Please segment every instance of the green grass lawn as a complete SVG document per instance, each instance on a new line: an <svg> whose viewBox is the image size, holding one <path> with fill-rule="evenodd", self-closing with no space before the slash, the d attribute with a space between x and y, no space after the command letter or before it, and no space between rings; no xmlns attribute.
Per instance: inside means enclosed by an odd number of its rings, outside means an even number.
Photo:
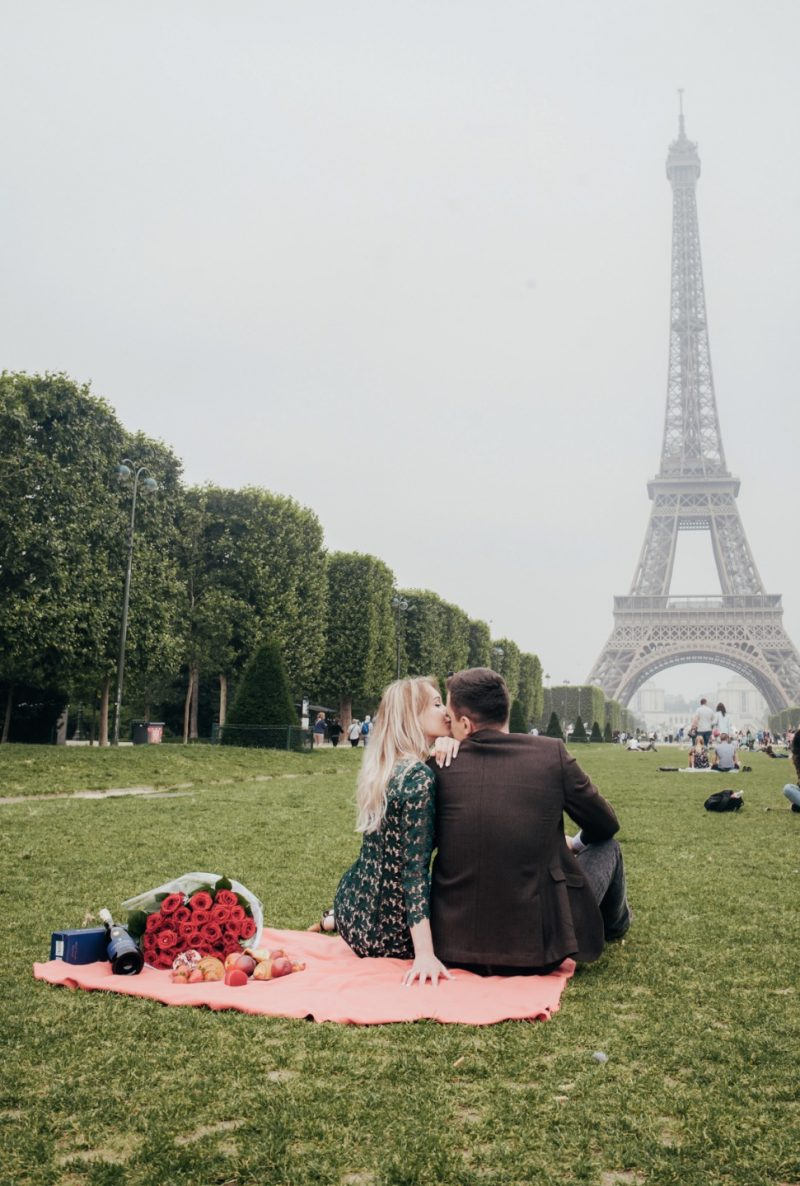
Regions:
<svg viewBox="0 0 800 1186"><path fill-rule="evenodd" d="M350 769L354 757L350 746L335 748L328 746L318 752L303 754L283 751L202 745L184 746L175 744L128 746L119 748L30 746L10 744L0 747L0 797L37 795L140 786L164 787L227 784L280 773L318 774Z"/></svg>
<svg viewBox="0 0 800 1186"><path fill-rule="evenodd" d="M269 925L304 928L329 902L339 876L357 851L352 802L357 753L329 750L307 756L165 747L113 753L10 747L0 752L3 794L107 786L194 784L177 794L154 798L32 800L0 807L3 1077L0 1105L0 1182L68 1186L327 1184L366 1186L506 1184L700 1186L800 1183L800 1144L797 884L800 873L800 821L780 793L790 765L754 755L752 774L726 777L658 773L659 764L676 765L677 750L635 755L599 744L575 751L620 815L635 923L626 940L575 976L553 1021L472 1028L423 1023L361 1028L162 1007L155 1002L51 987L32 979L31 963L47 958L50 932L189 869L204 868L234 875L261 897ZM701 806L706 794L727 785L743 787L746 806L739 814L708 815ZM259 773L299 775L255 782Z"/></svg>

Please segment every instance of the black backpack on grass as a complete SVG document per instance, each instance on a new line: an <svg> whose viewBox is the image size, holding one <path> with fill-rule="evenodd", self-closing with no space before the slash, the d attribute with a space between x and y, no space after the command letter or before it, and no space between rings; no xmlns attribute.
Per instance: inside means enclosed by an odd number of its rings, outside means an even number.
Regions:
<svg viewBox="0 0 800 1186"><path fill-rule="evenodd" d="M720 812L738 811L743 805L742 793L739 791L734 791L727 789L712 794L704 801L704 806L707 811Z"/></svg>

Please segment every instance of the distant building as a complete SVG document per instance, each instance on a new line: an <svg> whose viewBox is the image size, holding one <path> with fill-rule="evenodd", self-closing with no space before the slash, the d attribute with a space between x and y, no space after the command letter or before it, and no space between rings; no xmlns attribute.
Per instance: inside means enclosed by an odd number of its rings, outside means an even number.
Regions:
<svg viewBox="0 0 800 1186"><path fill-rule="evenodd" d="M643 685L632 698L629 706L636 715L642 717L647 732L656 731L661 735L674 734L682 727L687 730L701 696L705 696L714 708L719 701L724 704L734 727L746 732L748 728L755 732L766 723L768 712L766 701L748 681L740 677L732 677L712 694L704 689L689 700L649 684Z"/></svg>
<svg viewBox="0 0 800 1186"><path fill-rule="evenodd" d="M723 702L735 728L745 731L749 728L754 732L766 724L769 710L766 702L757 690L746 680L740 677L733 677L724 684L718 687L715 695L714 704Z"/></svg>

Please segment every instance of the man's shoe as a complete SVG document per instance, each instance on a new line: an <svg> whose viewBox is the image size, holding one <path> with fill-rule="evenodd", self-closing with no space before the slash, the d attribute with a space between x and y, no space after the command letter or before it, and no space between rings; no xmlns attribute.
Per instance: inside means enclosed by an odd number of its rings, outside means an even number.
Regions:
<svg viewBox="0 0 800 1186"><path fill-rule="evenodd" d="M800 805L794 804L795 803L791 804L791 811L796 813L800 813Z"/></svg>

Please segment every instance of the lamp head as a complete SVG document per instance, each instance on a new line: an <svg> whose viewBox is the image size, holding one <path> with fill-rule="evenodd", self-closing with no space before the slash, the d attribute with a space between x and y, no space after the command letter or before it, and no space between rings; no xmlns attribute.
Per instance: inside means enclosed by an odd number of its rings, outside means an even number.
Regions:
<svg viewBox="0 0 800 1186"><path fill-rule="evenodd" d="M143 491L153 493L159 489L157 481L149 475L143 480L142 485Z"/></svg>
<svg viewBox="0 0 800 1186"><path fill-rule="evenodd" d="M116 466L115 473L117 480L121 483L125 483L130 480L131 474L132 471L128 465L121 463Z"/></svg>

